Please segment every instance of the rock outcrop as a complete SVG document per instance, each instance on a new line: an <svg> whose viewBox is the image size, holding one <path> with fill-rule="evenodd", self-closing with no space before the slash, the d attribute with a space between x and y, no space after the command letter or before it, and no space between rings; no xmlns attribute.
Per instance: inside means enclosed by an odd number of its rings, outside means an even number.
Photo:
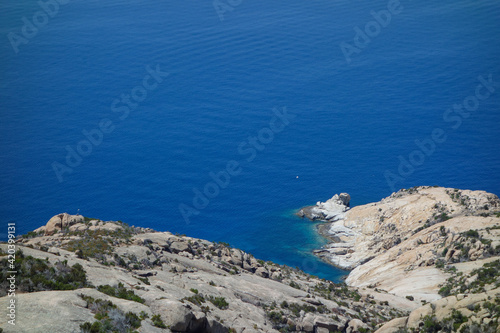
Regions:
<svg viewBox="0 0 500 333"><path fill-rule="evenodd" d="M300 217L304 217L308 218L312 220L323 220L332 222L341 219L345 218L345 213L349 208L350 199L350 195L346 193L342 193L335 195L330 199L325 202L319 202L314 206L309 206L301 209L296 213Z"/></svg>
<svg viewBox="0 0 500 333"><path fill-rule="evenodd" d="M46 235L51 235L59 231L67 229L71 226L75 224L82 223L84 222L84 217L80 215L71 215L67 213L63 213L54 216L48 221L46 225L39 228L33 232Z"/></svg>

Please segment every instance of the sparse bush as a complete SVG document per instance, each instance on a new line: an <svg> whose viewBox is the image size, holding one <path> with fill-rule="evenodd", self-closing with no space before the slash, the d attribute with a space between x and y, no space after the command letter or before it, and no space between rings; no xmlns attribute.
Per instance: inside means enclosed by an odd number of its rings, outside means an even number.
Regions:
<svg viewBox="0 0 500 333"><path fill-rule="evenodd" d="M473 229L466 231L465 234L466 237L479 238L479 234L477 230L471 230Z"/></svg>
<svg viewBox="0 0 500 333"><path fill-rule="evenodd" d="M108 295L119 298L130 300L141 303L145 303L145 300L138 296L131 290L127 290L121 282L120 282L117 287L113 287L108 285L102 285L97 288L98 290L99 291Z"/></svg>
<svg viewBox="0 0 500 333"><path fill-rule="evenodd" d="M205 303L205 299L203 295L201 294L195 294L195 295L181 299L181 303L182 302L185 300L190 302L196 305L201 306L202 303Z"/></svg>
<svg viewBox="0 0 500 333"><path fill-rule="evenodd" d="M162 320L160 315L158 314L154 315L153 314L152 321L154 326L161 328L167 328L167 327Z"/></svg>
<svg viewBox="0 0 500 333"><path fill-rule="evenodd" d="M72 266L68 266L67 261L62 261L52 264L47 260L38 259L31 256L25 256L20 250L16 252L14 263L17 273L16 278L19 291L28 292L51 290L74 290L79 288L90 287L90 284L87 282L86 273L81 264L77 263ZM0 297L5 296L7 292L8 281L7 279L9 267L9 263L7 259L3 259L0 263L1 267L0 272Z"/></svg>
<svg viewBox="0 0 500 333"><path fill-rule="evenodd" d="M210 302L220 309L224 310L228 308L229 307L229 303L226 301L224 297L217 297L209 296L208 299Z"/></svg>
<svg viewBox="0 0 500 333"><path fill-rule="evenodd" d="M449 217L447 213L443 212L442 213L436 216L435 219L438 222L442 222L450 219L452 217Z"/></svg>
<svg viewBox="0 0 500 333"><path fill-rule="evenodd" d="M137 331L134 330L141 326L141 318L132 312L125 313L110 301L105 301L101 299L95 299L89 296L80 295L87 303L86 307L94 314L97 321L93 323L87 322L80 325L81 331L83 333L94 333L117 332L132 333Z"/></svg>

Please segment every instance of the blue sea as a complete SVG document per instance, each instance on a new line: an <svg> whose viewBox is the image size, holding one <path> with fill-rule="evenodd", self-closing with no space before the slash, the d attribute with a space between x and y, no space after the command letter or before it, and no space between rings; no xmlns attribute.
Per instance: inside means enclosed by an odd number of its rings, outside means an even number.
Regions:
<svg viewBox="0 0 500 333"><path fill-rule="evenodd" d="M5 0L0 3L1 64L0 103L0 218L5 239L8 222L14 221L19 235L45 224L52 215L65 212L108 220L121 220L133 225L229 243L262 259L301 268L314 275L337 281L346 273L321 262L310 253L324 243L311 222L294 217L296 209L328 199L336 193L349 192L354 206L380 200L398 189L420 185L435 185L500 193L500 3L496 0L391 1L343 0L213 1L63 0Z"/></svg>

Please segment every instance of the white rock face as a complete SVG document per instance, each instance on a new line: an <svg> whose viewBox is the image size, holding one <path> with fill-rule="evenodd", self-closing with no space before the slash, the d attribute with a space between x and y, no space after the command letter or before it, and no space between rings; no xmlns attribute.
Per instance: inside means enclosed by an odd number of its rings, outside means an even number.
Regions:
<svg viewBox="0 0 500 333"><path fill-rule="evenodd" d="M349 209L350 195L346 193L342 193L340 194L336 194L330 199L325 202L319 202L314 206L305 207L296 214L302 217L306 217L312 220L324 220L332 222L344 218L345 212Z"/></svg>
<svg viewBox="0 0 500 333"><path fill-rule="evenodd" d="M341 193L340 195L336 194L330 199L325 202L318 202L315 208L313 208L313 211L320 215L324 215L324 219L332 222L344 218L345 214L344 214L349 208L350 196L346 193Z"/></svg>

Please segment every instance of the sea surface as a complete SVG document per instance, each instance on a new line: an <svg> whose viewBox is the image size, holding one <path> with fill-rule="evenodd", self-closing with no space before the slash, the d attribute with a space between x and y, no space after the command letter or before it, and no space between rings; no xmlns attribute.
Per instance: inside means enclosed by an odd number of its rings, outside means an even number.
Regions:
<svg viewBox="0 0 500 333"><path fill-rule="evenodd" d="M313 223L294 217L295 210L345 191L351 195L353 206L377 201L399 189L420 185L435 185L500 193L500 3L496 0L391 1L345 0L211 1L61 0L62 4L41 0L49 14L44 14L40 3L34 0L3 0L0 4L0 199L1 236L6 237L8 222L14 221L19 235L45 224L52 215L65 212L127 223L231 244L262 259L301 268L311 274L337 281L346 273L320 262L310 252L326 242L315 231ZM197 193L207 190L210 197L204 199ZM221 176L217 186L209 174ZM494 83L479 86L480 78ZM94 133L92 144L84 133Z"/></svg>

